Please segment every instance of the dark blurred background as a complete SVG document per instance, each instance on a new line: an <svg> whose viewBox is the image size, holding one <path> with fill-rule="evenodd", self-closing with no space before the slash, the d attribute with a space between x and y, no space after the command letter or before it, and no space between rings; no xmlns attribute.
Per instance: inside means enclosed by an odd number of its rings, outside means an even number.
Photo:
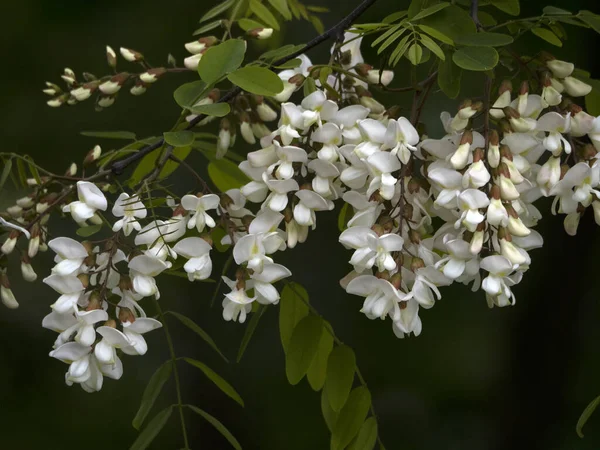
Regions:
<svg viewBox="0 0 600 450"><path fill-rule="evenodd" d="M336 213L319 215L319 233L311 234L308 243L282 256L294 273L294 279L307 287L313 303L332 324L341 339L355 348L358 362L372 392L382 438L388 450L403 449L600 449L600 413L592 417L581 440L575 433L575 424L586 404L600 392L599 233L590 213L583 219L578 236L570 239L562 229L562 219L547 214L538 229L546 238L544 248L532 252L533 266L516 290L517 303L515 307L489 310L483 297L462 286L450 288L432 310L421 312L424 328L421 337L401 340L393 336L390 322L368 321L359 311L362 299L345 295L337 282L349 269L349 255L337 243ZM111 109L96 114L90 101L75 108L49 109L41 92L45 80L58 81L64 67L101 74L106 72L104 46L125 46L142 51L154 65L165 63L169 51L181 61L198 19L215 2L140 0L26 0L3 3L3 24L0 30L0 52L3 62L0 77L2 150L29 154L52 171L61 172L98 141L79 135L80 130L131 130L139 136L155 135L170 128L179 111L170 94L177 85L194 79L192 74L168 76L138 99L123 94ZM168 356L162 330L147 334L150 350L145 357L124 357L125 373L120 381L106 380L102 392L89 395L76 386L65 387L63 376L67 366L48 357L55 334L39 326L56 294L40 283L28 286L15 277L12 284L22 308L14 312L0 307L0 449L126 449L137 436L131 424L148 378ZM201 406L224 422L247 450L328 449L328 433L320 412L320 398L304 381L294 388L287 383L277 324L278 308L268 308L241 363L224 364L196 335L176 324L171 325L177 353L203 360L232 383L247 403L243 409L221 393L195 369L181 366L185 402ZM220 304L208 307L214 285L161 278L163 308L177 310L199 321L233 361L246 326L222 321ZM568 27L569 38L562 50L531 37L523 38L519 50L530 55L541 47L600 76L597 60L599 39L592 31ZM186 412L193 449L228 449L225 440L199 417ZM317 34L307 22L288 22L279 38L287 43L302 43ZM151 449L176 449L182 447L175 413ZM381 0L360 19L371 23L408 5L408 1ZM326 26L331 26L359 2L328 1L317 2L332 9L322 16ZM439 131L438 111L453 104L437 94L430 100L423 117L433 131ZM597 1L555 0L550 4L573 11L585 8L600 12ZM523 15L537 15L547 1L522 1ZM49 270L52 258L47 252L35 260L40 279ZM168 383L158 405L173 403L174 386ZM73 232L70 221L55 222L56 235ZM313 61L326 58L329 50L323 46L310 54ZM19 193L3 193L0 206L6 207ZM388 97L387 104L407 102L407 97ZM194 186L183 180L177 188L181 193ZM189 160L197 166L205 163L198 153ZM106 151L115 145L115 141L100 142ZM471 85L475 77L464 78L463 89ZM403 86L401 74L394 85ZM237 150L248 151L241 143Z"/></svg>

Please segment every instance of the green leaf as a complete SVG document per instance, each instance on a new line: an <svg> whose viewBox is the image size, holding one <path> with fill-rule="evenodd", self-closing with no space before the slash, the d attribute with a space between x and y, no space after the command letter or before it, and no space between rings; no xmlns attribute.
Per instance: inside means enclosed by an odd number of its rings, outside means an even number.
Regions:
<svg viewBox="0 0 600 450"><path fill-rule="evenodd" d="M311 77L307 77L304 82L303 85L303 93L304 97L306 97L317 90L316 84L315 80Z"/></svg>
<svg viewBox="0 0 600 450"><path fill-rule="evenodd" d="M246 18L242 18L238 20L238 24L241 29L245 31L247 31L259 28L266 28L266 26L261 23L251 19Z"/></svg>
<svg viewBox="0 0 600 450"><path fill-rule="evenodd" d="M239 68L243 61L246 49L246 42L239 39L230 39L218 45L210 47L203 56L198 65L198 72L202 80L209 84L214 84L223 78L223 77Z"/></svg>
<svg viewBox="0 0 600 450"><path fill-rule="evenodd" d="M136 140L136 134L132 132L124 131L83 131L80 134L87 137L113 139Z"/></svg>
<svg viewBox="0 0 600 450"><path fill-rule="evenodd" d="M422 34L424 35L420 35L421 41L422 44L432 52L440 59L443 60L445 59L445 55L443 51L435 41L434 41L426 35Z"/></svg>
<svg viewBox="0 0 600 450"><path fill-rule="evenodd" d="M325 30L324 25L321 19L317 16L311 15L313 16L309 16L309 20L315 29L319 34L323 34Z"/></svg>
<svg viewBox="0 0 600 450"><path fill-rule="evenodd" d="M189 358L183 358L187 363L199 369L224 393L235 401L242 406L244 406L244 403L242 399L235 389L225 380L223 378L202 362Z"/></svg>
<svg viewBox="0 0 600 450"><path fill-rule="evenodd" d="M256 16L270 27L276 30L280 30L279 22L267 7L266 7L257 0L250 0L250 9Z"/></svg>
<svg viewBox="0 0 600 450"><path fill-rule="evenodd" d="M132 423L133 427L138 430L139 430L145 419L150 411L161 391L165 383L167 382L171 375L173 366L171 361L166 361L156 370L149 381L143 394L140 406Z"/></svg>
<svg viewBox="0 0 600 450"><path fill-rule="evenodd" d="M321 396L321 411L327 426L331 433L333 431L338 417L338 413L331 408L327 393L326 388L323 388Z"/></svg>
<svg viewBox="0 0 600 450"><path fill-rule="evenodd" d="M381 42L396 32L401 28L402 24L397 24L391 27L377 38L375 39L371 45L371 47L375 47Z"/></svg>
<svg viewBox="0 0 600 450"><path fill-rule="evenodd" d="M430 7L438 2L438 0L412 0L409 6L407 13L410 20L417 15L421 11Z"/></svg>
<svg viewBox="0 0 600 450"><path fill-rule="evenodd" d="M502 46L510 44L515 40L509 35L491 32L480 32L476 33L466 34L459 37L456 41L457 44L466 46L485 47L491 47Z"/></svg>
<svg viewBox="0 0 600 450"><path fill-rule="evenodd" d="M201 35L202 34L212 30L222 25L223 21L221 20L217 20L212 22L211 22L197 29L193 32L193 36Z"/></svg>
<svg viewBox="0 0 600 450"><path fill-rule="evenodd" d="M450 38L444 34L434 28L424 25L419 25L419 28L426 33L434 38L439 40L440 41L449 45L454 45L454 41Z"/></svg>
<svg viewBox="0 0 600 450"><path fill-rule="evenodd" d="M194 141L194 132L187 130L181 130L183 131L168 132L164 132L163 136L166 143L174 147L183 147L190 146Z"/></svg>
<svg viewBox="0 0 600 450"><path fill-rule="evenodd" d="M234 4L236 0L226 0L211 9L202 16L199 22L201 23L205 21L213 18L225 12Z"/></svg>
<svg viewBox="0 0 600 450"><path fill-rule="evenodd" d="M340 412L333 431L331 439L331 446L332 450L342 450L347 446L358 433L369 411L371 404L371 395L368 389L364 385L354 389L350 394L346 403Z"/></svg>
<svg viewBox="0 0 600 450"><path fill-rule="evenodd" d="M224 436L231 445L237 450L242 450L241 445L228 429L217 419L213 416L205 411L195 406L191 405L187 405L187 407L202 417L214 427L220 434Z"/></svg>
<svg viewBox="0 0 600 450"><path fill-rule="evenodd" d="M351 348L345 345L341 345L334 348L329 356L327 364L327 374L325 386L330 404L334 411L340 411L346 402L351 389L356 368L356 362L354 352Z"/></svg>
<svg viewBox="0 0 600 450"><path fill-rule="evenodd" d="M286 284L281 294L280 304L279 325L281 341L285 353L287 353L294 328L304 317L308 315L308 304L309 298L307 292L300 284L292 282L293 283Z"/></svg>
<svg viewBox="0 0 600 450"><path fill-rule="evenodd" d="M583 427L594 412L597 408L600 403L600 395L593 400L589 403L582 413L576 425L576 431L579 437L582 438L584 437L582 430Z"/></svg>
<svg viewBox="0 0 600 450"><path fill-rule="evenodd" d="M401 28L394 33L385 40L379 48L377 52L379 54L380 54L388 47L399 39L407 30L406 28Z"/></svg>
<svg viewBox="0 0 600 450"><path fill-rule="evenodd" d="M475 24L468 13L458 6L452 5L435 14L427 17L420 22L419 26L423 29L423 25L431 28L454 41L461 35L477 32ZM438 37L425 30L435 38Z"/></svg>
<svg viewBox="0 0 600 450"><path fill-rule="evenodd" d="M290 384L295 385L300 382L305 375L316 355L323 330L322 321L318 316L310 315L303 318L296 326L293 331L286 356L286 374Z"/></svg>
<svg viewBox="0 0 600 450"><path fill-rule="evenodd" d="M499 57L497 52L494 48L488 47L465 47L456 51L453 55L452 59L456 65L466 70L475 71L483 71L490 70L497 65Z"/></svg>
<svg viewBox="0 0 600 450"><path fill-rule="evenodd" d="M158 435L169 419L172 413L173 406L170 406L156 415L139 435L135 442L131 445L130 450L145 450L152 442L157 435Z"/></svg>
<svg viewBox="0 0 600 450"><path fill-rule="evenodd" d="M348 203L344 203L342 207L338 216L338 229L340 232L344 231L347 227L347 225L348 221L352 218L353 212L353 211Z"/></svg>
<svg viewBox="0 0 600 450"><path fill-rule="evenodd" d="M12 168L13 164L12 159L8 159L8 160L4 162L4 167L1 175L0 176L0 190L1 190L11 173Z"/></svg>
<svg viewBox="0 0 600 450"><path fill-rule="evenodd" d="M375 417L369 417L362 425L358 434L358 435L354 441L348 448L348 450L372 450L375 445L377 439L378 431L378 426Z"/></svg>
<svg viewBox="0 0 600 450"><path fill-rule="evenodd" d="M323 329L316 354L307 372L307 378L309 383L313 390L318 391L323 388L326 379L328 358L333 348L333 342L334 342L332 334L327 329ZM330 325L324 322L323 327L330 327Z"/></svg>
<svg viewBox="0 0 600 450"><path fill-rule="evenodd" d="M408 11L404 10L406 11L398 11L387 16L381 21L384 23L389 24L394 22L407 16L408 12Z"/></svg>
<svg viewBox="0 0 600 450"><path fill-rule="evenodd" d="M283 90L283 83L281 80L275 73L268 69L262 67L250 66L246 66L229 74L227 78L234 84L246 91L257 95L274 96Z"/></svg>
<svg viewBox="0 0 600 450"><path fill-rule="evenodd" d="M287 2L287 0L269 0L269 2L273 8L279 12L286 20L290 20L292 19L292 15L289 9Z"/></svg>
<svg viewBox="0 0 600 450"><path fill-rule="evenodd" d="M519 0L491 0L492 5L498 9L506 13L517 17L520 13L520 7Z"/></svg>
<svg viewBox="0 0 600 450"><path fill-rule="evenodd" d="M18 176L20 181L23 186L27 186L27 178L28 178L26 170L25 163L20 159L16 159L17 169Z"/></svg>
<svg viewBox="0 0 600 450"><path fill-rule="evenodd" d="M325 13L330 12L330 9L326 7L316 6L307 6L307 10L314 12L321 13Z"/></svg>
<svg viewBox="0 0 600 450"><path fill-rule="evenodd" d="M207 332L206 332L191 319L179 313L173 311L169 311L168 313L178 319L181 323L194 332L199 336L206 342L227 362L229 362L225 356L220 350L214 341Z"/></svg>
<svg viewBox="0 0 600 450"><path fill-rule="evenodd" d="M222 227L218 226L211 230L210 234L213 241L213 246L220 252L226 252L230 247L230 245L225 245L221 244L222 238L227 235L226 231Z"/></svg>
<svg viewBox="0 0 600 450"><path fill-rule="evenodd" d="M568 11L563 9L552 6L547 6L543 8L543 13L546 15L571 15L571 12Z"/></svg>
<svg viewBox="0 0 600 450"><path fill-rule="evenodd" d="M562 47L562 41L551 30L539 27L535 27L531 29L531 32L540 38L553 45L558 47Z"/></svg>
<svg viewBox="0 0 600 450"><path fill-rule="evenodd" d="M278 69L292 69L300 66L302 62L302 60L298 58L295 58L275 67Z"/></svg>
<svg viewBox="0 0 600 450"><path fill-rule="evenodd" d="M141 180L153 170L160 152L156 151L150 153L143 157L136 167L131 177L127 183L130 187L137 185Z"/></svg>
<svg viewBox="0 0 600 450"><path fill-rule="evenodd" d="M485 27L490 27L498 24L497 20L490 14L483 11L479 11L478 14L478 18L481 24Z"/></svg>
<svg viewBox="0 0 600 450"><path fill-rule="evenodd" d="M416 21L432 15L450 6L450 2L443 2L436 4L422 10L409 20L413 21Z"/></svg>
<svg viewBox="0 0 600 450"><path fill-rule="evenodd" d="M190 109L191 112L195 114L203 114L207 116L223 117L229 114L231 110L229 103L211 103L213 104L208 104L193 106Z"/></svg>
<svg viewBox="0 0 600 450"><path fill-rule="evenodd" d="M175 90L173 95L175 100L177 104L183 108L189 109L198 101L203 98L203 94L207 93L207 84L201 80L197 80L197 81L186 83L180 86Z"/></svg>
<svg viewBox="0 0 600 450"><path fill-rule="evenodd" d="M462 74L462 70L457 65L453 63L451 54L448 54L445 60L440 62L438 68L438 74L437 81L440 88L448 97L454 99L460 94L460 86Z"/></svg>
<svg viewBox="0 0 600 450"><path fill-rule="evenodd" d="M600 16L593 13L593 12L585 10L580 11L578 16L580 20L581 20L592 28L598 33L600 33Z"/></svg>
<svg viewBox="0 0 600 450"><path fill-rule="evenodd" d="M585 97L585 101L586 109L588 113L594 116L600 116L600 91L594 89Z"/></svg>
<svg viewBox="0 0 600 450"><path fill-rule="evenodd" d="M409 48L407 53L407 57L409 60L413 65L417 65L420 63L423 56L423 51L422 47L418 44L417 43L413 43Z"/></svg>
<svg viewBox="0 0 600 450"><path fill-rule="evenodd" d="M99 225L93 225L82 227L76 230L76 234L81 237L85 237L83 238L89 237L95 234L101 230L102 228L102 224L97 224Z"/></svg>
<svg viewBox="0 0 600 450"><path fill-rule="evenodd" d="M394 66L397 62L403 55L410 44L409 40L410 36L405 36L397 45L393 52L391 54L389 58L390 63Z"/></svg>
<svg viewBox="0 0 600 450"><path fill-rule="evenodd" d="M246 329L239 348L236 361L238 363L240 362L253 335L255 331L262 316L266 310L266 305L259 305L258 310L252 314L250 321Z"/></svg>
<svg viewBox="0 0 600 450"><path fill-rule="evenodd" d="M289 44L279 48L265 52L260 57L260 59L267 60L278 60L293 54L303 49L306 46L303 44L297 45L293 45Z"/></svg>
<svg viewBox="0 0 600 450"><path fill-rule="evenodd" d="M159 179L164 179L170 175L179 167L180 163L169 159L165 164L159 174ZM192 149L192 146L187 146L183 147L178 147L173 150L173 156L177 157L179 160L184 161L189 155Z"/></svg>
<svg viewBox="0 0 600 450"><path fill-rule="evenodd" d="M221 159L219 160L211 161L208 166L208 173L210 178L217 188L222 192L232 189L239 188L250 181L245 174L239 169L237 165L225 159Z"/></svg>

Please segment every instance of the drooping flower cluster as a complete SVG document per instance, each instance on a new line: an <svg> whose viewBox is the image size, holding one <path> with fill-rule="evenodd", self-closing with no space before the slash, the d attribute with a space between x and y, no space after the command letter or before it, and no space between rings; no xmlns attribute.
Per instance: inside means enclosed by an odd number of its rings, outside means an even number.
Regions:
<svg viewBox="0 0 600 450"><path fill-rule="evenodd" d="M396 337L421 334L420 308L430 309L441 296L440 288L458 282L484 292L489 307L515 304L514 288L531 265L530 251L544 244L535 227L543 215L534 204L541 197L553 197L552 214L565 214L564 227L568 234L575 234L581 218L590 205L600 225L600 168L597 155L600 148L600 118L591 117L570 99L589 93L590 86L573 77L574 65L545 55L540 59L541 95L530 93L527 81L513 97L511 82L504 81L489 105L465 100L455 114L441 113L445 135L438 139L419 135L416 128L418 117L399 117L396 108L387 109L374 98L368 88L386 86L394 74L367 66L360 53L361 38L347 33L347 42L332 50L343 71L328 76L326 85L308 57L300 55L300 66L280 72L284 87L274 100L244 93L237 100L231 114L220 122L216 158L225 157L235 140L237 126L245 142L261 145L238 166L251 182L218 195L207 190L166 201L171 210L169 218L148 217L147 203L140 192L121 192L109 209L103 183L82 180L77 183L77 196L59 204L82 228L104 223L108 209L116 219L111 224L114 235L99 246L63 237L48 240L46 209L63 199L29 181L36 191L7 210L1 224L11 230L0 251L6 255L12 253L21 235L29 240L21 264L23 278L32 281L37 277L29 260L48 247L56 253L55 266L44 282L60 294L42 325L58 333L51 356L69 364L66 384L78 383L88 392L100 390L104 377L119 379L123 370L120 354L143 355L148 350L143 334L161 326L159 321L149 318L140 303L147 297L161 298L156 278L166 271L172 271L178 258L190 281L207 280L212 274L212 229L221 226L225 233L220 244L230 245L236 269L222 279L228 289L222 301L224 320L244 322L255 304L277 304L281 296L279 282L292 275L289 269L276 261L276 254L306 241L317 224L317 213L341 207L339 242L352 253L349 262L353 269L340 283L349 294L365 297L361 310L369 319L390 319ZM192 69L215 41L203 39L185 45L192 56L184 63ZM0 273L0 295L7 308L18 307L5 270ZM116 80L105 80L95 87L108 96L117 94ZM121 54L127 61L140 62L141 54L122 48ZM220 93L214 88L201 104L218 102ZM288 101L304 85L306 95L298 104ZM98 146L83 161L96 161L102 152ZM66 176L73 177L78 169L71 166ZM138 76L145 86L153 80ZM278 121L272 130L265 123Z"/></svg>

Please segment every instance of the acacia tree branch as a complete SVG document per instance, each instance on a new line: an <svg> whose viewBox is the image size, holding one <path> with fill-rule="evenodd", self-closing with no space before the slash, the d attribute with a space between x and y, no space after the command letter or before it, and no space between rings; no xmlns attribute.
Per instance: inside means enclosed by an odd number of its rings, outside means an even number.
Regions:
<svg viewBox="0 0 600 450"><path fill-rule="evenodd" d="M289 61L332 38L337 38L343 35L344 30L351 26L353 22L367 10L376 0L363 0L354 10L343 19L327 31L311 40L301 49L274 62L269 67L277 66ZM148 154L164 145L164 137L156 142L141 149L137 152L122 160L114 162L111 166L109 170L113 175L120 175L129 166L142 158ZM240 87L235 87L227 92L224 96L219 99L218 103L225 103L235 98L242 90ZM200 114L188 123L186 130L190 130L207 116Z"/></svg>

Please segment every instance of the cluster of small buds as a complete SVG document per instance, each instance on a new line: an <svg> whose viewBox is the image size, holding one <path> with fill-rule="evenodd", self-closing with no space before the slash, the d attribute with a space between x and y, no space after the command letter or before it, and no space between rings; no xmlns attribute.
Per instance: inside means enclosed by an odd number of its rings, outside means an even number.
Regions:
<svg viewBox="0 0 600 450"><path fill-rule="evenodd" d="M96 108L100 110L112 106L123 87L130 85L130 93L135 96L144 94L149 86L153 84L169 70L164 67L152 68L146 64L144 56L140 52L123 47L120 48L120 55L125 61L138 64L144 69L141 73L117 72L118 55L111 47L107 45L106 50L107 65L115 72L111 75L99 77L87 72L83 73L81 81L77 77L74 71L66 67L61 77L66 86L66 90L54 83L46 82L46 88L42 91L53 98L46 102L50 107L59 107L65 104L72 106L87 100L96 94Z"/></svg>

